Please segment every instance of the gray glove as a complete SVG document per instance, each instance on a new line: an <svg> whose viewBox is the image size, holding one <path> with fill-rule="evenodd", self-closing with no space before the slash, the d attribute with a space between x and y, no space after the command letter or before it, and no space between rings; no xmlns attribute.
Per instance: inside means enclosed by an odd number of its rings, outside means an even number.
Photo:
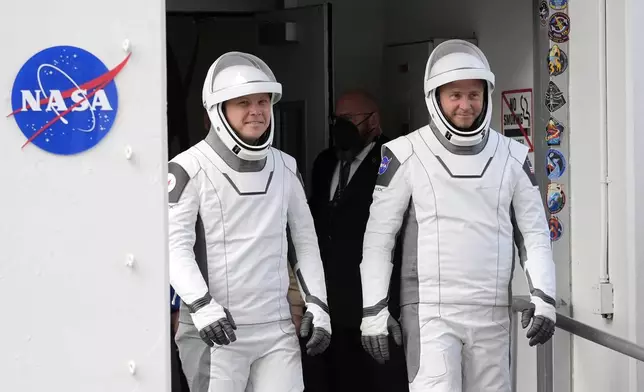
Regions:
<svg viewBox="0 0 644 392"><path fill-rule="evenodd" d="M313 356L323 353L328 347L331 341L331 334L330 319L328 313L315 303L308 303L307 308L300 325L300 336L304 338L311 336L306 345L308 355Z"/></svg>
<svg viewBox="0 0 644 392"><path fill-rule="evenodd" d="M206 294L205 296L188 306L190 310L192 319L195 326L199 332L201 339L209 346L213 348L215 344L220 345L226 345L236 341L236 336L234 332L236 325L229 311L218 304L211 298L210 294Z"/></svg>
<svg viewBox="0 0 644 392"><path fill-rule="evenodd" d="M403 343L402 330L400 324L389 313L388 309L384 308L376 315L363 317L361 325L362 337L361 337L363 349L380 364L383 364L390 359L390 352L388 335L391 334L395 344L400 347Z"/></svg>
<svg viewBox="0 0 644 392"><path fill-rule="evenodd" d="M531 296L531 302L530 307L522 312L522 317L521 321L523 329L527 328L532 320L532 323L526 335L529 340L529 345L534 346L538 344L543 344L550 340L554 333L556 321L556 311L554 306L544 301L540 298L535 296Z"/></svg>

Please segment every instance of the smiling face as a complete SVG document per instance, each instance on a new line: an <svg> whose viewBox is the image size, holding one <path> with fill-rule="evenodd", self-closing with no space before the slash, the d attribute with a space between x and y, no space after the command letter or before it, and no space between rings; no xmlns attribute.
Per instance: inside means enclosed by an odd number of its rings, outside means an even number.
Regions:
<svg viewBox="0 0 644 392"><path fill-rule="evenodd" d="M482 80L460 80L452 82L441 87L439 92L441 108L446 118L454 125L459 128L466 129L471 127L480 114L483 108L485 85Z"/></svg>
<svg viewBox="0 0 644 392"><path fill-rule="evenodd" d="M251 144L258 140L266 131L270 125L271 117L271 96L267 93L257 93L232 99L224 103L224 112L229 123L243 141L249 144Z"/></svg>

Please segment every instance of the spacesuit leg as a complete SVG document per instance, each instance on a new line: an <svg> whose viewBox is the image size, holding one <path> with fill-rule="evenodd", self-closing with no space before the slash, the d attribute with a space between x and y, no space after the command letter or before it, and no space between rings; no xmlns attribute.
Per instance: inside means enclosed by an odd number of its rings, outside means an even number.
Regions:
<svg viewBox="0 0 644 392"><path fill-rule="evenodd" d="M247 384L250 368L250 362L253 349L245 343L245 334L242 327L237 329L238 340L231 345L210 347L201 339L198 332L191 319L187 307L182 305L178 329L175 340L179 349L179 353L185 375L190 388L190 392L243 392Z"/></svg>
<svg viewBox="0 0 644 392"><path fill-rule="evenodd" d="M464 314L469 320L468 330L471 340L463 347L463 392L511 392L510 355L510 309L506 307L499 307L487 306Z"/></svg>
<svg viewBox="0 0 644 392"><path fill-rule="evenodd" d="M463 346L462 339L462 331L455 327L439 312L439 305L414 304L402 306L401 311L401 319L402 323L410 392L460 392L462 387L461 351Z"/></svg>
<svg viewBox="0 0 644 392"><path fill-rule="evenodd" d="M279 322L254 326L256 330L253 339L258 339L256 347L262 347L262 351L259 356L251 365L249 382L246 392L303 392L304 388L300 347L295 328L291 320L287 319Z"/></svg>

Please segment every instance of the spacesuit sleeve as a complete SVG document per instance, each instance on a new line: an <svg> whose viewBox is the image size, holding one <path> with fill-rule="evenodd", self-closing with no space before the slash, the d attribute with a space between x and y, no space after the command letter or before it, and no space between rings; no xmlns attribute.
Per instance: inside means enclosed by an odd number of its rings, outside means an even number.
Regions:
<svg viewBox="0 0 644 392"><path fill-rule="evenodd" d="M551 247L549 232L544 209L536 179L532 171L531 164L528 157L526 157L514 190L511 215L514 228L514 237L518 250L521 264L525 273L531 295L541 298L545 302L555 306L556 291L555 268Z"/></svg>
<svg viewBox="0 0 644 392"><path fill-rule="evenodd" d="M192 178L182 166L175 162L170 162L168 169L169 175L175 177L171 180L176 182L169 192L169 270L170 284L185 303L189 305L202 298L208 292L208 288L195 259L194 248L196 235L195 226L199 209L199 193L195 178Z"/></svg>
<svg viewBox="0 0 644 392"><path fill-rule="evenodd" d="M375 315L383 308L387 306L389 288L393 264L393 254L397 236L410 201L411 193L411 187L406 174L407 167L405 163L409 156L398 156L385 145L382 149L382 160L373 194L373 199L364 237L362 262L360 266L363 300L363 316Z"/></svg>
<svg viewBox="0 0 644 392"><path fill-rule="evenodd" d="M289 233L295 254L290 261L294 273L299 283L302 297L306 303L315 303L328 314L328 311L325 276L321 259L314 223L307 200L301 177L298 171L291 187L287 215Z"/></svg>

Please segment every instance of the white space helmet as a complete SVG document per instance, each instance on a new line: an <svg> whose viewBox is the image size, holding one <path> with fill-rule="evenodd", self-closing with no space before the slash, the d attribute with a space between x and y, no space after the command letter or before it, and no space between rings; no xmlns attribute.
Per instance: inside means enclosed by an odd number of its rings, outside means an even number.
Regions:
<svg viewBox="0 0 644 392"><path fill-rule="evenodd" d="M221 140L230 150L240 158L246 160L260 160L266 156L272 143L274 134L274 124L273 105L280 100L282 93L282 85L277 82L273 73L266 63L254 55L240 52L228 52L218 58L209 69L204 82L202 94L202 101L214 129ZM224 114L223 107L224 101L255 93L271 93L271 115L269 128L254 146L244 142L230 125Z"/></svg>
<svg viewBox="0 0 644 392"><path fill-rule="evenodd" d="M467 41L454 39L443 42L434 49L427 62L424 79L424 90L426 103L432 121L441 133L452 143L456 145L467 146L476 145L482 140L490 124L492 112L492 93L494 89L495 77L483 52L473 44ZM484 99L483 109L481 114L470 129L456 128L444 115L437 96L437 89L441 86L454 81L467 79L479 79L487 82L487 95Z"/></svg>

